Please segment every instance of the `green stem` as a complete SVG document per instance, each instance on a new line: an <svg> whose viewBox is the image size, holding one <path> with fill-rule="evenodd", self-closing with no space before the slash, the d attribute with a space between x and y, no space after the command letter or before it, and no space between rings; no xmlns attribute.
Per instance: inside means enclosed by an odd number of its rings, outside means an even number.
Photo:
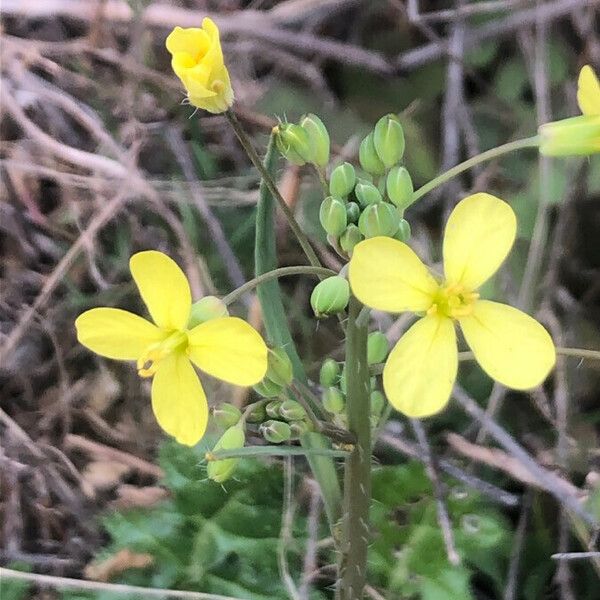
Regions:
<svg viewBox="0 0 600 600"><path fill-rule="evenodd" d="M371 500L371 437L369 387L369 373L367 359L368 314L361 313L361 304L354 298L350 299L346 344L347 388L346 410L349 430L356 438L355 448L346 461L344 484L344 515L342 527L342 535L339 582L336 594L337 600L361 600L366 582L367 556L370 535L369 524L369 512Z"/></svg>
<svg viewBox="0 0 600 600"><path fill-rule="evenodd" d="M292 212L280 193L275 183L267 171L234 113L230 110L223 113L232 127L237 137L249 158L260 174L267 187L278 203L287 220L289 225L299 242L311 265L316 267L321 266L321 264L307 237L301 229Z"/></svg>
<svg viewBox="0 0 600 600"><path fill-rule="evenodd" d="M421 187L414 192L413 198L411 203L413 203L434 189L463 172L470 169L474 166L481 163L518 150L535 147L539 146L539 136L531 137L510 142L484 152L465 161L448 170Z"/></svg>
<svg viewBox="0 0 600 600"><path fill-rule="evenodd" d="M250 280L238 288L226 295L222 300L227 305L231 304L236 301L242 296L262 283L285 276L305 274L326 277L337 275L336 272L324 267L302 266L291 266L278 268L258 276Z"/></svg>
<svg viewBox="0 0 600 600"><path fill-rule="evenodd" d="M311 455L318 456L325 456L335 458L344 458L348 456L350 452L343 450L335 450L326 448L316 449L309 449L297 446L270 446L249 446L232 450L221 450L213 452L208 452L205 457L207 461L217 461L232 458L242 458L268 456L307 456Z"/></svg>

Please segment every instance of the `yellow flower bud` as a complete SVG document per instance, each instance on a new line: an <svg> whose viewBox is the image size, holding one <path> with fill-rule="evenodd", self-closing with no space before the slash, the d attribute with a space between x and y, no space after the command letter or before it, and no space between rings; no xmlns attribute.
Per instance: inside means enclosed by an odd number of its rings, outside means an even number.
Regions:
<svg viewBox="0 0 600 600"><path fill-rule="evenodd" d="M168 36L166 42L167 49L172 55L172 68L185 87L189 100L192 105L212 113L221 113L227 110L233 104L234 96L228 71L224 63L220 42L219 31L215 23L208 17L203 19L202 28L186 28L176 27Z"/></svg>

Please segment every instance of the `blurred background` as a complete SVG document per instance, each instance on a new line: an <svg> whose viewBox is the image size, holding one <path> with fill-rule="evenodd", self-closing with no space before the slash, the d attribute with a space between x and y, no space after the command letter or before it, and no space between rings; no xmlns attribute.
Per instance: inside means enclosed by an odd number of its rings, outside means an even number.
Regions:
<svg viewBox="0 0 600 600"><path fill-rule="evenodd" d="M73 322L79 313L94 306L116 306L145 314L127 269L130 254L149 248L166 251L186 270L194 296L225 294L253 276L254 213L259 179L224 119L182 105L184 94L172 71L163 41L174 26L197 27L208 13L218 24L237 99L235 111L262 153L276 118L294 120L309 110L324 119L334 142L334 160L356 162L359 142L382 114L398 112L406 134L405 162L417 186L464 159L511 140L534 135L540 123L577 114L576 79L584 63L600 69L599 4L596 0L437 0L179 0L1 0L0 397L0 564L26 572L212 593L247 599L332 597L335 557L324 525L318 492L299 459L290 474L294 492L285 496L280 462L245 461L226 489L204 480L203 447L188 449L164 440L150 409L149 390L131 365L103 360L77 344ZM595 551L597 534L555 501L516 459L501 451L459 406L425 423L454 535L455 555L440 533L430 479L422 464L422 447L402 420L389 422L376 447L374 530L368 596L377 599L591 599L600 597L600 557L557 560L553 553ZM522 307L543 322L559 345L600 349L600 163L599 159L541 160L533 150L484 164L429 194L407 212L416 251L432 266L439 262L442 225L450 209L467 193L484 190L508 200L518 214L519 235L510 259L485 293ZM557 474L561 487L600 515L600 362L562 358L547 386L530 394L504 393L472 364L461 366L461 385L544 467ZM343 356L335 319L316 324L307 301L314 282L300 276L283 282L293 332L314 379L324 356ZM337 270L343 265L328 246L317 217L322 194L312 172L280 164L280 188L327 266ZM124 598L111 589L69 590L1 578L1 599ZM278 226L280 266L304 264L302 253L282 221ZM210 402L245 403L249 393L209 382ZM408 326L408 321L377 314L375 323L394 342ZM256 300L249 298L234 309L260 328L262 320ZM296 586L282 579L282 553ZM281 528L282 503L291 525Z"/></svg>

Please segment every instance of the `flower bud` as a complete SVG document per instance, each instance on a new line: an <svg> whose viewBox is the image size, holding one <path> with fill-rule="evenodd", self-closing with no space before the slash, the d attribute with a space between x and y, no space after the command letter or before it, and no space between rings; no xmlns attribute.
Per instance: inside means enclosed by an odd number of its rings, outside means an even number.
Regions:
<svg viewBox="0 0 600 600"><path fill-rule="evenodd" d="M382 195L376 186L369 182L361 178L357 183L355 187L355 194L361 206L364 208L372 204L378 203L382 201Z"/></svg>
<svg viewBox="0 0 600 600"><path fill-rule="evenodd" d="M411 236L411 228L409 222L402 218L401 217L398 230L394 236L394 238L405 243L409 241Z"/></svg>
<svg viewBox="0 0 600 600"><path fill-rule="evenodd" d="M384 394L378 390L373 390L370 395L370 404L371 414L378 417L382 414L386 401Z"/></svg>
<svg viewBox="0 0 600 600"><path fill-rule="evenodd" d="M395 207L387 203L382 202L367 207L363 212L359 220L359 231L367 238L382 236L392 236L397 232L399 225L400 217Z"/></svg>
<svg viewBox="0 0 600 600"><path fill-rule="evenodd" d="M356 177L354 166L347 162L345 162L338 166L331 172L329 184L329 190L331 195L336 197L343 198L347 197L355 187Z"/></svg>
<svg viewBox="0 0 600 600"><path fill-rule="evenodd" d="M274 400L266 404L265 409L267 416L274 418L280 418L280 408L284 402L281 400Z"/></svg>
<svg viewBox="0 0 600 600"><path fill-rule="evenodd" d="M359 147L359 161L363 169L368 173L375 175L381 175L386 171L385 166L377 154L374 143L373 134L372 132L366 137L364 138Z"/></svg>
<svg viewBox="0 0 600 600"><path fill-rule="evenodd" d="M214 296L207 296L192 304L188 326L189 330L197 325L216 318L225 317L229 315L227 307L222 300Z"/></svg>
<svg viewBox="0 0 600 600"><path fill-rule="evenodd" d="M320 208L319 216L321 224L327 233L332 236L337 237L343 233L347 225L347 219L346 208L343 202L331 196L323 201Z"/></svg>
<svg viewBox="0 0 600 600"><path fill-rule="evenodd" d="M243 447L245 443L245 432L243 426L240 424L229 428L225 431L211 452L207 453L206 458L208 462L207 467L208 478L218 483L222 483L231 477L238 463L239 458L231 458L219 460L213 460L210 458L211 454L220 450L235 450Z"/></svg>
<svg viewBox="0 0 600 600"><path fill-rule="evenodd" d="M288 123L281 123L273 129L276 136L276 145L283 156L290 162L300 166L305 164L310 161L312 155L309 136L307 132L299 125Z"/></svg>
<svg viewBox="0 0 600 600"><path fill-rule="evenodd" d="M222 404L213 408L213 418L219 427L225 429L232 427L238 423L242 415L241 411L235 406L229 403L222 403Z"/></svg>
<svg viewBox="0 0 600 600"><path fill-rule="evenodd" d="M274 398L280 395L283 391L283 387L266 377L262 381L252 387L257 393L265 398Z"/></svg>
<svg viewBox="0 0 600 600"><path fill-rule="evenodd" d="M302 420L297 420L289 423L290 428L291 432L291 439L297 439L301 438L304 434L309 432L313 430L311 424L306 421Z"/></svg>
<svg viewBox="0 0 600 600"><path fill-rule="evenodd" d="M353 249L359 242L363 240L363 237L358 227L354 224L350 224L345 231L340 237L339 242L341 248L348 256L352 256Z"/></svg>
<svg viewBox="0 0 600 600"><path fill-rule="evenodd" d="M369 365L372 365L380 363L384 361L389 351L389 344L386 336L381 332L374 332L369 334L367 342L367 361Z"/></svg>
<svg viewBox="0 0 600 600"><path fill-rule="evenodd" d="M291 421L300 420L306 417L306 412L303 406L298 402L294 400L285 400L281 405L278 412L281 417L287 421Z"/></svg>
<svg viewBox="0 0 600 600"><path fill-rule="evenodd" d="M397 166L390 170L386 179L386 188L387 194L391 202L397 206L399 210L404 210L411 204L414 192L413 182L409 173L405 167Z"/></svg>
<svg viewBox="0 0 600 600"><path fill-rule="evenodd" d="M246 422L251 423L259 423L263 422L266 418L266 412L265 408L268 401L266 400L262 400L254 403L251 410L246 413Z"/></svg>
<svg viewBox="0 0 600 600"><path fill-rule="evenodd" d="M321 385L325 387L329 387L334 385L338 382L340 373L340 365L335 360L331 358L327 358L323 363L320 370L319 377L319 381Z"/></svg>
<svg viewBox="0 0 600 600"><path fill-rule="evenodd" d="M345 404L345 400L341 391L336 387L329 387L322 393L322 402L326 411L333 414L339 414L344 410Z"/></svg>
<svg viewBox="0 0 600 600"><path fill-rule="evenodd" d="M275 420L269 420L263 423L262 423L259 429L262 436L270 443L278 444L289 440L292 434L290 426L286 422Z"/></svg>
<svg viewBox="0 0 600 600"><path fill-rule="evenodd" d="M405 142L403 129L397 117L393 113L380 118L375 127L373 135L374 146L379 157L386 168L390 168L401 160L405 147Z"/></svg>
<svg viewBox="0 0 600 600"><path fill-rule="evenodd" d="M359 205L355 202L347 202L345 206L346 210L347 221L349 224L353 223L357 223L360 216L360 209Z"/></svg>
<svg viewBox="0 0 600 600"><path fill-rule="evenodd" d="M344 310L349 302L350 292L348 281L342 277L338 276L332 276L320 282L314 289L311 295L310 302L316 317L319 318L324 318L330 315L338 313Z"/></svg>
<svg viewBox="0 0 600 600"><path fill-rule="evenodd" d="M600 153L600 114L598 115L583 115L545 124L539 127L540 141L539 150L542 155L549 156L565 156L588 155Z"/></svg>
<svg viewBox="0 0 600 600"><path fill-rule="evenodd" d="M330 146L330 138L327 130L320 118L310 112L300 120L300 126L305 130L308 135L311 151L311 155L310 162L324 168L329 162Z"/></svg>
<svg viewBox="0 0 600 600"><path fill-rule="evenodd" d="M268 350L268 363L266 377L268 379L279 386L284 387L290 384L293 379L293 369L291 361L286 351L281 347L276 347Z"/></svg>

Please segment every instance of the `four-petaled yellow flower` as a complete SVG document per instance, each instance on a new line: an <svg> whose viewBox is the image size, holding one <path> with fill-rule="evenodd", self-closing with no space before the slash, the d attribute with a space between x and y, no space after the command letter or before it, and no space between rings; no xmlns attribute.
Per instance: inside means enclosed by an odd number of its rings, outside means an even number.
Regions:
<svg viewBox="0 0 600 600"><path fill-rule="evenodd" d="M78 341L101 356L121 360L136 360L139 376L153 377L151 394L153 411L161 427L181 443L192 446L200 440L206 429L208 418L208 408L205 393L192 364L213 377L241 386L250 386L259 382L267 371L267 348L260 334L243 320L235 317L221 317L210 320L188 329L192 304L189 284L183 272L171 258L158 251L146 251L135 254L130 261L130 271L154 323L127 311L115 308L97 308L84 312L76 321Z"/></svg>
<svg viewBox="0 0 600 600"><path fill-rule="evenodd" d="M425 314L402 337L390 354L383 370L383 384L388 399L397 410L411 417L425 417L440 411L448 402L457 373L458 355L454 322L458 322L465 338L480 365L492 378L509 387L521 390L532 388L542 383L555 363L555 349L549 334L536 320L513 307L479 298L478 288L495 273L509 252L516 235L516 216L508 204L489 194L479 193L463 199L452 212L446 226L443 245L444 279L441 283L436 280L410 247L399 241L384 236L368 239L356 245L349 267L349 279L354 295L367 306L392 313L408 311Z"/></svg>
<svg viewBox="0 0 600 600"><path fill-rule="evenodd" d="M187 92L190 103L195 106L213 113L221 113L225 111L233 104L234 96L228 71L225 65L221 47L218 26L208 17L203 19L202 28L186 28L176 27L169 35L166 40L166 46L172 57L172 68L183 84Z"/></svg>

